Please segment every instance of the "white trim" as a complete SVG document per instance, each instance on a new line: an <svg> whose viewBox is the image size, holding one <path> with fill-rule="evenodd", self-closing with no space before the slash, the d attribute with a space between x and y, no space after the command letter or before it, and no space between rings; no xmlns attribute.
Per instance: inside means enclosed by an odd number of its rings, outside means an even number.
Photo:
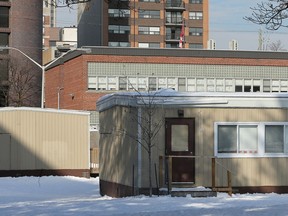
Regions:
<svg viewBox="0 0 288 216"><path fill-rule="evenodd" d="M288 126L288 122L214 122L214 155L219 158L251 158L272 157L288 157L288 140L285 139L286 138L285 128L287 128ZM237 130L240 125L257 125L258 129L258 149L257 153L218 153L218 126L221 125L233 125L237 126ZM265 153L265 125L279 125L284 126L284 149L284 153ZM237 150L238 148L238 129L237 131Z"/></svg>
<svg viewBox="0 0 288 216"><path fill-rule="evenodd" d="M90 171L91 165L91 152L90 151L91 145L90 140L91 142L90 135L91 130L88 130L87 134L88 132L88 140L87 145L88 143L88 149L87 147L88 151L88 168ZM88 129L90 126L90 116L88 119L87 125L88 123Z"/></svg>
<svg viewBox="0 0 288 216"><path fill-rule="evenodd" d="M141 183L142 176L142 147L140 143L138 142L138 147L137 145L138 149L138 173L137 177L138 179L137 184L138 182L138 188L141 188L142 181ZM142 121L141 123L142 115L142 111L140 107L138 109L138 133L137 137L138 141L142 141L142 131L141 127Z"/></svg>
<svg viewBox="0 0 288 216"><path fill-rule="evenodd" d="M90 115L90 112L86 111L74 110L67 110L61 109L61 110L49 108L45 108L29 107L2 107L4 108L0 108L0 112L15 111L28 111L43 112L58 113L69 114L86 115Z"/></svg>

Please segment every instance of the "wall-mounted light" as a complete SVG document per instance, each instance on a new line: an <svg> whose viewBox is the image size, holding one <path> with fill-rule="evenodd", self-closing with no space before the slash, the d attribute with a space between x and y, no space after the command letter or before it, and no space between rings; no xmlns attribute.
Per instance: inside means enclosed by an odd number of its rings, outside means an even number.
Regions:
<svg viewBox="0 0 288 216"><path fill-rule="evenodd" d="M73 93L68 94L70 95L72 100L73 100L75 96L74 95Z"/></svg>
<svg viewBox="0 0 288 216"><path fill-rule="evenodd" d="M184 117L184 110L179 110L177 111L178 113L178 117Z"/></svg>
<svg viewBox="0 0 288 216"><path fill-rule="evenodd" d="M58 109L60 109L60 91L64 89L63 87L58 87L57 95L58 99Z"/></svg>

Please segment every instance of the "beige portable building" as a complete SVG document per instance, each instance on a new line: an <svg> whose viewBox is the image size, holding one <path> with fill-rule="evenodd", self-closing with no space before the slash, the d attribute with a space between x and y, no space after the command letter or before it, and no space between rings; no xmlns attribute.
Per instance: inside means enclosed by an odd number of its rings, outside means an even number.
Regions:
<svg viewBox="0 0 288 216"><path fill-rule="evenodd" d="M46 175L68 175L89 177L90 173L90 158L89 154L90 149L89 138L89 113L81 111L71 111L51 109L29 108L22 107L18 108L7 107L0 109L0 176L14 176L33 175L37 176Z"/></svg>
<svg viewBox="0 0 288 216"><path fill-rule="evenodd" d="M100 186L101 194L107 194L113 196L125 196L146 193L149 186L148 169L148 155L145 149L145 143L147 128L152 130L153 139L152 164L152 181L154 192L164 187L170 188L174 185L204 186L218 191L230 184L235 192L288 192L288 174L287 170L288 162L288 93L198 93L178 92L166 89L157 92L143 93L117 93L102 97L96 104L100 114ZM151 127L146 127L149 118L147 114L148 107L153 107Z"/></svg>

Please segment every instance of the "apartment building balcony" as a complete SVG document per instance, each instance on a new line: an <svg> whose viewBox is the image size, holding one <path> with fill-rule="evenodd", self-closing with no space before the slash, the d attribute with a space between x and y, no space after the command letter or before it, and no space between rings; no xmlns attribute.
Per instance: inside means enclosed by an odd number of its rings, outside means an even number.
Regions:
<svg viewBox="0 0 288 216"><path fill-rule="evenodd" d="M166 20L165 25L168 26L182 26L183 22L183 19L181 18L166 18Z"/></svg>
<svg viewBox="0 0 288 216"><path fill-rule="evenodd" d="M167 0L165 6L166 11L184 11L185 9L185 3L181 0Z"/></svg>
<svg viewBox="0 0 288 216"><path fill-rule="evenodd" d="M166 34L166 36L165 41L171 43L179 43L180 39L180 34Z"/></svg>

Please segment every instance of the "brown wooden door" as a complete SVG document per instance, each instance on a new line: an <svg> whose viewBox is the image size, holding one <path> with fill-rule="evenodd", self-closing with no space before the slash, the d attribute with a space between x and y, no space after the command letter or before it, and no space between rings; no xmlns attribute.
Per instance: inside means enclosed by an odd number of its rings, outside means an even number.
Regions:
<svg viewBox="0 0 288 216"><path fill-rule="evenodd" d="M172 156L172 182L186 182L195 183L195 158L190 156L195 156L195 118L171 118L166 120L166 156Z"/></svg>

